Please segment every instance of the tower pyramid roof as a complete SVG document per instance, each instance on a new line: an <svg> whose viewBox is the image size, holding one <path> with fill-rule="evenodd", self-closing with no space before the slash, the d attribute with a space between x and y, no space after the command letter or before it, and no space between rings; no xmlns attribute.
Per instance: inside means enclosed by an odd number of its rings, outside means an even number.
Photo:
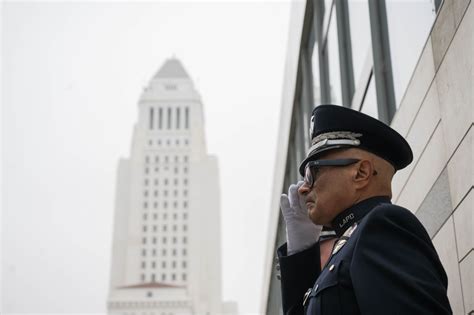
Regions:
<svg viewBox="0 0 474 315"><path fill-rule="evenodd" d="M154 77L155 78L189 78L189 77L181 62L177 59L175 58L170 58L165 61L165 62L157 72Z"/></svg>

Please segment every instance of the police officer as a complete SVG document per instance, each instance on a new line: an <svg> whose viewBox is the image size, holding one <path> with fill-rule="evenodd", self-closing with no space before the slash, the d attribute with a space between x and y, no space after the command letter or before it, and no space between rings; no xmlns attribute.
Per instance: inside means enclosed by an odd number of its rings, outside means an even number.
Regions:
<svg viewBox="0 0 474 315"><path fill-rule="evenodd" d="M281 209L287 228L287 243L278 249L281 279L283 309L285 314L448 314L452 313L447 296L447 276L428 234L417 218L407 209L391 204L391 180L396 171L402 169L412 162L413 157L410 146L402 136L385 124L367 115L344 107L332 105L322 105L315 108L312 114L310 136L312 140L308 155L298 170L305 180L289 187L288 195L281 196ZM328 251L320 237L323 226L334 229L338 239Z"/></svg>

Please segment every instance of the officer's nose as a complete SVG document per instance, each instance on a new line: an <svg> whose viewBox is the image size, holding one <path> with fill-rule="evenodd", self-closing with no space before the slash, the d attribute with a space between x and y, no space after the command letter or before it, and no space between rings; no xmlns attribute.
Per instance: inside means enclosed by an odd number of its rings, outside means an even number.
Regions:
<svg viewBox="0 0 474 315"><path fill-rule="evenodd" d="M304 195L306 195L310 190L310 189L306 182L304 182L303 185L300 186L298 190L299 194Z"/></svg>

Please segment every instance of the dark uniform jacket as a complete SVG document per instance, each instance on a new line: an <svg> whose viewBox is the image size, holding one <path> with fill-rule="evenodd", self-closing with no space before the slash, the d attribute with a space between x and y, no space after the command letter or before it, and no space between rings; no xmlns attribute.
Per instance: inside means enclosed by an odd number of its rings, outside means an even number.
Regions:
<svg viewBox="0 0 474 315"><path fill-rule="evenodd" d="M339 214L332 224L339 238L334 247L331 257L326 265L321 268L320 263L319 243L301 252L286 256L286 244L279 248L278 252L281 274L281 283L283 310L285 314L315 314L319 315L356 314L452 314L447 295L447 277L438 256L426 231L416 217L409 211L401 207L391 204L388 197L374 197L363 201Z"/></svg>

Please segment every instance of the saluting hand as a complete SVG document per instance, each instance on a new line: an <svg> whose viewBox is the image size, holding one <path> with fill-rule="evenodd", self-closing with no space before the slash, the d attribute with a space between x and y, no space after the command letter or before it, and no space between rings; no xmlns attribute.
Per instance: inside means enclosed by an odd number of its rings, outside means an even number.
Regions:
<svg viewBox="0 0 474 315"><path fill-rule="evenodd" d="M305 196L298 194L298 189L303 185L304 181L300 181L296 184L289 185L288 195L284 194L281 195L280 202L281 211L286 224L287 240L287 254L290 255L308 248L317 242L323 226L315 225L309 218L305 202Z"/></svg>

